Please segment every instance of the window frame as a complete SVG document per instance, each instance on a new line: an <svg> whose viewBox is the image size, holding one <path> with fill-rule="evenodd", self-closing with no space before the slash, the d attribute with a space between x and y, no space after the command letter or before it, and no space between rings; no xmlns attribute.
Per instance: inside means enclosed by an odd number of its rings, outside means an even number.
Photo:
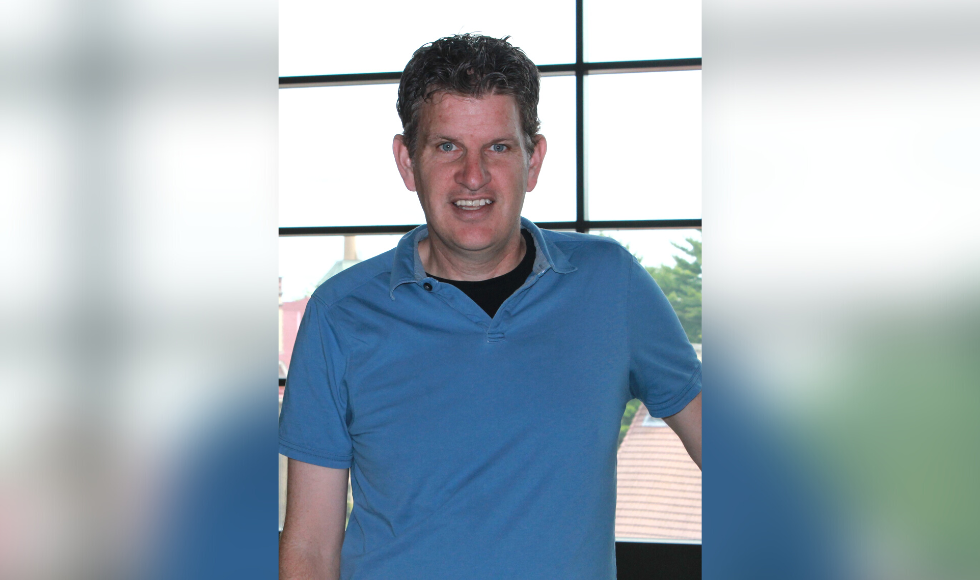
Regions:
<svg viewBox="0 0 980 580"><path fill-rule="evenodd" d="M575 221L535 222L541 229L570 230L585 233L595 230L654 229L702 229L702 219L628 220L607 220L597 221L588 219L588 189L586 165L586 111L585 78L590 75L627 73L702 70L702 58L692 58L591 62L585 60L585 41L584 0L576 0L575 63L542 65L537 67L541 76L575 76L576 138L576 216ZM678 577L700 578L701 542L663 540L617 541L616 552L620 578L643 577L666 557L673 559ZM289 89L399 83L402 73L399 71L345 74L293 76L279 77L279 89ZM395 234L407 233L422 224L370 225L350 226L278 227L279 237L299 236ZM279 378L279 387L285 386L286 378Z"/></svg>
<svg viewBox="0 0 980 580"><path fill-rule="evenodd" d="M614 220L594 221L588 219L588 186L586 174L585 77L589 75L627 73L702 70L702 58L589 62L584 59L584 0L576 0L576 59L575 63L543 65L537 67L541 76L574 76L576 80L576 215L575 221L535 222L537 226L544 229L573 230L584 234L592 230L629 229L701 229L702 219L634 220ZM402 72L387 72L279 77L279 89L378 84L398 84ZM395 225L325 226L301 227L279 227L279 236L404 234L421 224Z"/></svg>

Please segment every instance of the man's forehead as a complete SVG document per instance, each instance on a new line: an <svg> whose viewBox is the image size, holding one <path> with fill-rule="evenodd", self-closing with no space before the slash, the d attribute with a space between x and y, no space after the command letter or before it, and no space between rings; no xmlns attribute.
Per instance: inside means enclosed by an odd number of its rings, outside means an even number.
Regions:
<svg viewBox="0 0 980 580"><path fill-rule="evenodd" d="M465 102L460 106L437 104L423 108L420 120L419 135L421 141L427 142L462 139L468 137L476 137L494 142L519 141L521 136L520 119L514 104L513 112L501 114L500 109L491 109L469 106L487 100L482 98L460 97Z"/></svg>
<svg viewBox="0 0 980 580"><path fill-rule="evenodd" d="M451 121L471 115L479 118L495 116L502 111L514 121L519 120L519 112L517 103L513 95L497 93L476 96L447 91L440 91L429 99L423 101L420 111L423 125L436 121Z"/></svg>
<svg viewBox="0 0 980 580"><path fill-rule="evenodd" d="M512 102L516 108L517 103L513 95L494 90L490 90L479 95L467 94L445 89L437 89L427 94L422 103L422 107L431 106L437 107L445 103L447 99L475 103L503 97Z"/></svg>

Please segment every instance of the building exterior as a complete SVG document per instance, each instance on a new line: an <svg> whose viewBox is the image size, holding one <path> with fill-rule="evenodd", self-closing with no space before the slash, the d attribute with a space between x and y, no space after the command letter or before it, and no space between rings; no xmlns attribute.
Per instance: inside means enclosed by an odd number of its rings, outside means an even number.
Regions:
<svg viewBox="0 0 980 580"><path fill-rule="evenodd" d="M305 297L299 300L280 303L280 336L279 359L279 378L285 378L295 342L297 332L310 297Z"/></svg>
<svg viewBox="0 0 980 580"><path fill-rule="evenodd" d="M677 435L660 419L651 417L645 406L641 404L618 451L617 486L617 500L615 533L617 540L650 540L701 541L701 471L689 456Z"/></svg>

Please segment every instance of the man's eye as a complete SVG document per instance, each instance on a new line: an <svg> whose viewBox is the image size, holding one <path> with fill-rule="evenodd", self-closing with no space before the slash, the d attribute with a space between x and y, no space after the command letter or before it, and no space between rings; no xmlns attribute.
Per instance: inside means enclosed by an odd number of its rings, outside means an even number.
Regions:
<svg viewBox="0 0 980 580"><path fill-rule="evenodd" d="M502 144L494 144L492 147L492 151L499 153L505 152L507 150L507 146Z"/></svg>
<svg viewBox="0 0 980 580"><path fill-rule="evenodd" d="M452 143L447 142L440 145L439 146L440 150L445 152L449 152L453 151L455 147Z"/></svg>

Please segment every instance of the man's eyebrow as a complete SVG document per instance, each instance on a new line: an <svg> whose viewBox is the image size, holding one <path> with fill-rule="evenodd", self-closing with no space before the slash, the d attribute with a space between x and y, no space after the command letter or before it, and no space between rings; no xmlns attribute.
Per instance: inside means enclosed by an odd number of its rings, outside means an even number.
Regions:
<svg viewBox="0 0 980 580"><path fill-rule="evenodd" d="M456 141L457 139L453 137L441 134L430 134L425 142L448 141Z"/></svg>
<svg viewBox="0 0 980 580"><path fill-rule="evenodd" d="M426 143L449 141L454 142L459 140L455 137L441 134L431 134L427 136ZM487 142L491 144L500 143L518 143L520 138L515 138L511 136L501 136L490 140Z"/></svg>

